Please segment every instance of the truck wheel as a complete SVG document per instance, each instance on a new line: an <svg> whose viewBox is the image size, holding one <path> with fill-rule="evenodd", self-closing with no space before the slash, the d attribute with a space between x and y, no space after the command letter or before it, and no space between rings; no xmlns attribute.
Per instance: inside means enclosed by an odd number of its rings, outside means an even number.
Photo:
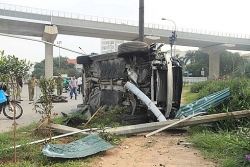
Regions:
<svg viewBox="0 0 250 167"><path fill-rule="evenodd" d="M120 45L119 44L118 51L118 56L121 57L129 57L134 55L137 56L144 56L149 54L149 48L148 44L143 42L137 41L132 41L134 42L130 42L124 43Z"/></svg>
<svg viewBox="0 0 250 167"><path fill-rule="evenodd" d="M92 62L92 60L87 56L78 56L77 59L77 64L91 64Z"/></svg>

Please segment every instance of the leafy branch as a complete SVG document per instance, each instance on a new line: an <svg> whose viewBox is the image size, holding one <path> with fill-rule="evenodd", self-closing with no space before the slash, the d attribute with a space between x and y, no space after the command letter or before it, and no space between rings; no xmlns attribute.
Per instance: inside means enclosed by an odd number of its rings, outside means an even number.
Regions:
<svg viewBox="0 0 250 167"><path fill-rule="evenodd" d="M13 100L15 101L20 94L20 88L18 84L18 77L24 77L24 75L26 75L31 65L29 61L28 62L25 60L19 60L19 58L14 56L15 55L9 55L5 56L4 53L4 51L0 51L0 82L4 83L7 87L7 93L12 96ZM14 142L14 161L16 164L16 131L17 125L15 117L16 117L16 111L15 102L14 105L14 135Z"/></svg>

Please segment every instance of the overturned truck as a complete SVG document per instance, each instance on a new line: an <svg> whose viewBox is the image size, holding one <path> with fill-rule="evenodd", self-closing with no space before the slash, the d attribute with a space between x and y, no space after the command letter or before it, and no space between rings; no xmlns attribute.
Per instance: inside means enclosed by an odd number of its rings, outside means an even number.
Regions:
<svg viewBox="0 0 250 167"><path fill-rule="evenodd" d="M180 62L177 58L171 56L167 53L161 52L161 47L164 45L151 44L150 46L143 42L135 41L121 44L118 48L118 52L96 55L86 55L77 57L77 63L83 65L83 92L84 98L83 103L90 106L90 110L92 114L102 105L122 106L126 106L134 116L146 114L149 118L155 121L157 119L150 109L149 104L145 104L142 100L127 87L128 83L137 88L153 103L166 118L173 118L180 105L182 86L182 68Z"/></svg>

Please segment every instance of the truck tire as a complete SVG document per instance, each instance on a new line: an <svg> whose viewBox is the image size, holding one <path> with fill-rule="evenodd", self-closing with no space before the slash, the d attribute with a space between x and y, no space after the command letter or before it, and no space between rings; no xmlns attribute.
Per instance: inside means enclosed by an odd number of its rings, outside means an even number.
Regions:
<svg viewBox="0 0 250 167"><path fill-rule="evenodd" d="M130 42L124 43L118 46L118 57L130 57L131 55L140 56L144 56L149 54L149 48L148 44L143 42L137 41L132 41L134 42Z"/></svg>
<svg viewBox="0 0 250 167"><path fill-rule="evenodd" d="M77 59L77 64L91 64L93 61L87 56L78 56Z"/></svg>

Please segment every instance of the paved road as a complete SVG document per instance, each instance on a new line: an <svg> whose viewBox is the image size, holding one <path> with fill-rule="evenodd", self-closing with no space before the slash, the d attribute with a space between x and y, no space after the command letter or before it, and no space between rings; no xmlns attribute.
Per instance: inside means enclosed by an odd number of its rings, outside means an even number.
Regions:
<svg viewBox="0 0 250 167"><path fill-rule="evenodd" d="M18 128L22 126L29 125L30 123L39 121L41 119L41 115L32 110L33 106L28 99L28 89L27 85L24 85L22 92L22 100L21 105L23 109L23 113L22 117L17 120L18 126ZM54 112L61 116L61 112L69 113L73 109L77 107L77 103L78 104L82 103L82 97L83 96L79 95L77 100L69 98L69 93L63 93L63 96L67 96L68 98L67 97L68 102L66 103L53 103L54 105ZM12 123L13 125L13 120L7 119L1 112L0 117L0 132L3 132L11 130L13 128ZM36 88L35 91L35 99L39 98L40 92L39 88Z"/></svg>

